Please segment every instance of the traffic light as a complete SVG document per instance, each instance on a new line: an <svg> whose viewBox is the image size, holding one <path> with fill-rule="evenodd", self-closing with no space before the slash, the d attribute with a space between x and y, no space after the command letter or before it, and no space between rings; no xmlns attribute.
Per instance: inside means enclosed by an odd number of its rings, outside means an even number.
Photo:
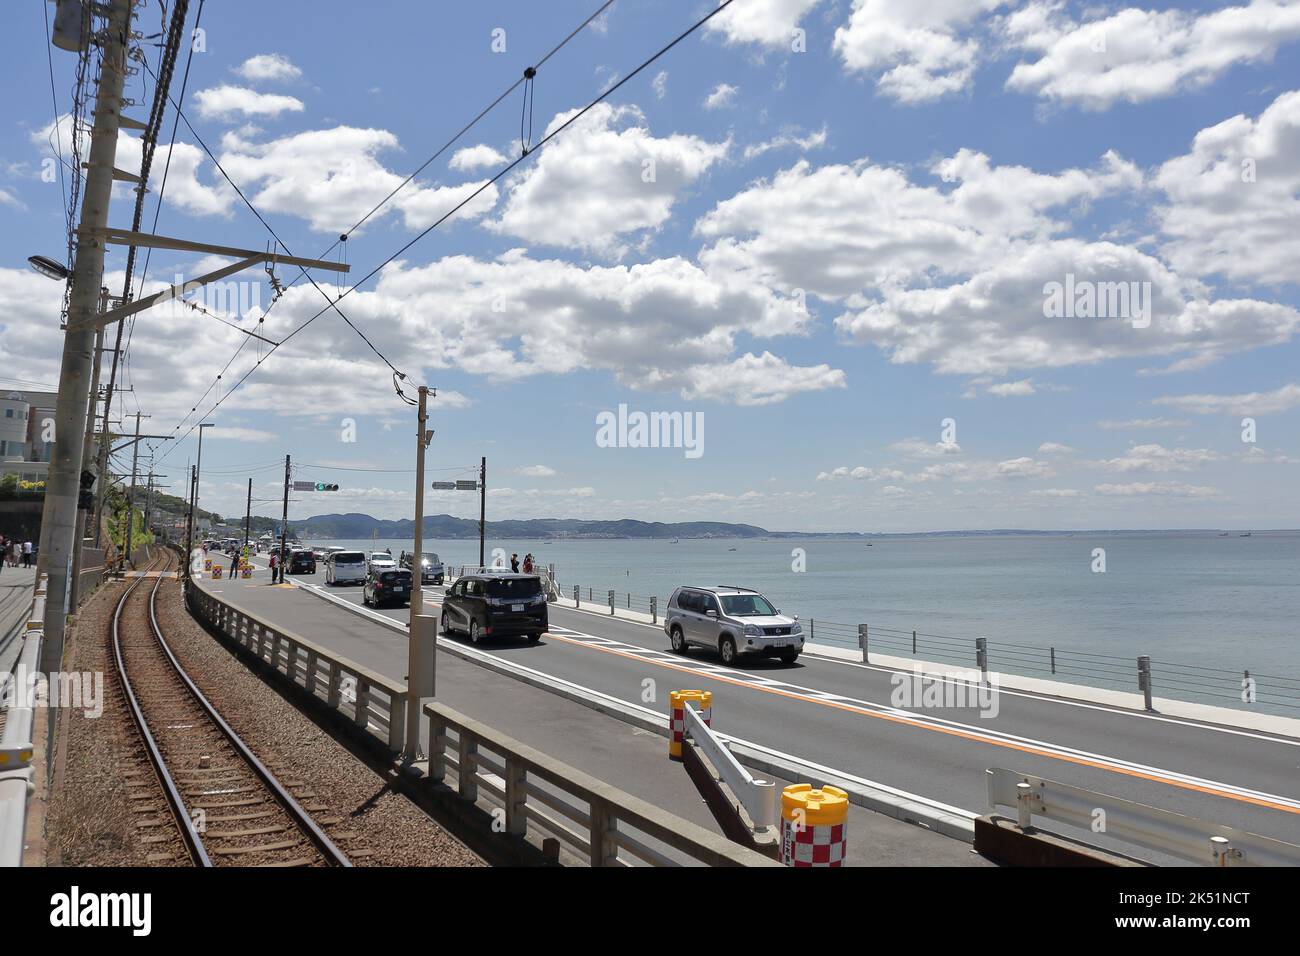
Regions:
<svg viewBox="0 0 1300 956"><path fill-rule="evenodd" d="M80 489L78 499L78 510L93 510L95 503L94 489L96 481L96 474L89 470L82 470L79 477Z"/></svg>
<svg viewBox="0 0 1300 956"><path fill-rule="evenodd" d="M315 484L315 491L333 491L335 492L339 490L339 485L327 483L319 482Z"/></svg>

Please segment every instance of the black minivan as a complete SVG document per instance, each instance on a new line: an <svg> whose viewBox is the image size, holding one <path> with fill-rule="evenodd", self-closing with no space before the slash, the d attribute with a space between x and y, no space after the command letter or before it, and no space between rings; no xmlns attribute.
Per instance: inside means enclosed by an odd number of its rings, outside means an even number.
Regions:
<svg viewBox="0 0 1300 956"><path fill-rule="evenodd" d="M529 641L537 642L548 627L548 605L540 577L536 575L510 572L471 573L461 577L447 590L442 604L441 629L443 633L459 632L468 636L474 644L490 636L527 636Z"/></svg>
<svg viewBox="0 0 1300 956"><path fill-rule="evenodd" d="M400 606L408 604L410 600L412 578L410 572L406 570L380 567L371 567L368 572L363 587L363 603L377 608L386 603L394 603Z"/></svg>

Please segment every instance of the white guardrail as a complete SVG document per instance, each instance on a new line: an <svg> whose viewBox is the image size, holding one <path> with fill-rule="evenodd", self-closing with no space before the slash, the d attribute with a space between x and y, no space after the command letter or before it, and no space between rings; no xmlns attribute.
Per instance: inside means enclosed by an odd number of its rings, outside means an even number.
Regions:
<svg viewBox="0 0 1300 956"><path fill-rule="evenodd" d="M1091 831L1099 814L1104 814L1104 833L1110 837L1198 864L1216 866L1300 866L1300 846L1261 836L1230 826L1214 824L1166 810L1031 775L998 768L986 770L989 808L1008 807L1016 810L1020 828L1030 827L1034 816Z"/></svg>
<svg viewBox="0 0 1300 956"><path fill-rule="evenodd" d="M9 706L7 710L3 733L0 737L0 867L20 867L23 861L28 802L33 789L33 770L31 763L34 751L33 736L35 710L30 706ZM30 611L26 616L24 642L14 667L15 674L34 674L39 670L45 602L43 582L38 582ZM6 688L9 702L25 699L26 688Z"/></svg>
<svg viewBox="0 0 1300 956"><path fill-rule="evenodd" d="M723 781L744 807L755 829L776 827L778 818L776 782L755 778L737 759L723 740L717 737L690 701L686 701L684 709L685 730L711 763Z"/></svg>

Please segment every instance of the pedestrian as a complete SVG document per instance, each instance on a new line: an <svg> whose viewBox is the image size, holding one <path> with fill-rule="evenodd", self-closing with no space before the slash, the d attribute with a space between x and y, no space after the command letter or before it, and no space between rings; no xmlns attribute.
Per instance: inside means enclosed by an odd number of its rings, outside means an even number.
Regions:
<svg viewBox="0 0 1300 956"><path fill-rule="evenodd" d="M232 556L229 577L233 579L237 578L238 569L240 564L240 557L237 550L232 553Z"/></svg>
<svg viewBox="0 0 1300 956"><path fill-rule="evenodd" d="M519 566L519 562L517 553L512 553L511 560L511 571L514 573L518 573L520 569Z"/></svg>
<svg viewBox="0 0 1300 956"><path fill-rule="evenodd" d="M30 540L24 542L23 547L23 568L29 568L32 566L32 554L33 546Z"/></svg>
<svg viewBox="0 0 1300 956"><path fill-rule="evenodd" d="M534 560L532 555L529 553L524 557L523 568L524 573L531 574L534 570Z"/></svg>
<svg viewBox="0 0 1300 956"><path fill-rule="evenodd" d="M278 583L279 579L279 562L277 553L273 551L270 556L269 560L269 564L271 572L272 584Z"/></svg>
<svg viewBox="0 0 1300 956"><path fill-rule="evenodd" d="M0 534L0 570L3 569L7 557L8 547L7 541L4 535Z"/></svg>

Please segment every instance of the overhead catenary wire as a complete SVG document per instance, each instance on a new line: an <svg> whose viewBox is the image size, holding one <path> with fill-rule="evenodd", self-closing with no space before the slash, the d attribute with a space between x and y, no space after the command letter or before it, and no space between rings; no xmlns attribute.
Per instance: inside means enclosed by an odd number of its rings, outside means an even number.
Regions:
<svg viewBox="0 0 1300 956"><path fill-rule="evenodd" d="M432 163L450 148L520 86L526 77L521 76L495 98L457 131L385 196L316 258L324 258L358 229ZM599 7L572 30L529 68L534 72L559 52L584 29L608 10L613 4L614 0L605 0ZM195 408L203 402L247 344L246 338L239 346L235 353L195 405ZM306 269L300 269L299 275L289 282L288 286L277 290L277 295L261 318L263 320L288 288L292 288L301 278L307 275ZM178 125L182 116L179 104L175 104ZM173 431L179 431L189 416L187 415ZM255 369L270 353L265 356L259 356ZM201 17L203 0L200 0L199 17ZM193 432L192 426L182 438L186 437ZM174 146L176 129L174 125L172 140ZM185 124L194 132L187 119ZM188 62L186 72L187 78L189 67ZM170 162L170 149L167 160ZM182 95L184 91L183 80Z"/></svg>

